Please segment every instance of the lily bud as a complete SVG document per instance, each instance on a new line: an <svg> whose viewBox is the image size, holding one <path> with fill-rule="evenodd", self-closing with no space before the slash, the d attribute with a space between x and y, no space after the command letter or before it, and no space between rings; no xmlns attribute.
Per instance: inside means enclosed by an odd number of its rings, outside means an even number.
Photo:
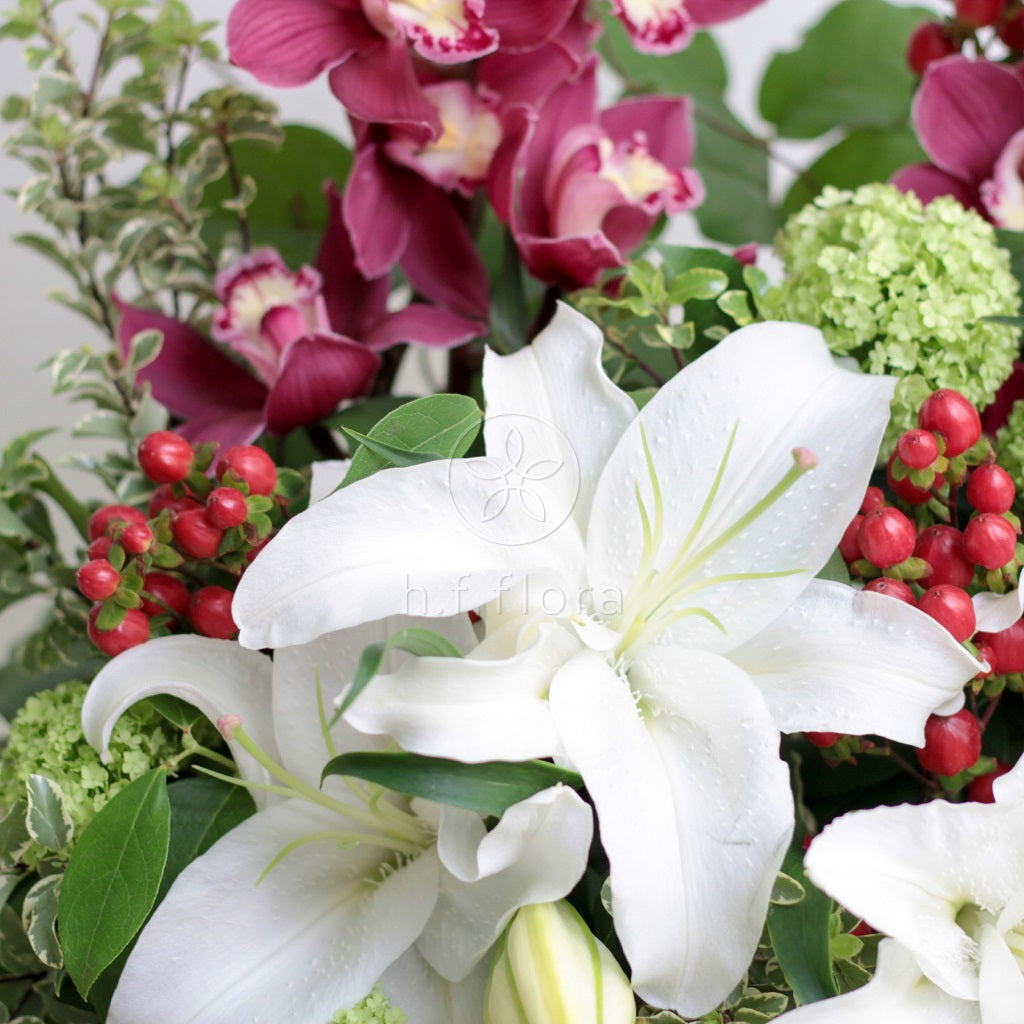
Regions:
<svg viewBox="0 0 1024 1024"><path fill-rule="evenodd" d="M595 938L577 912L565 901L527 905L518 911L498 943L489 978L485 1003L484 1024L634 1024L637 1009L629 982L609 950Z"/></svg>

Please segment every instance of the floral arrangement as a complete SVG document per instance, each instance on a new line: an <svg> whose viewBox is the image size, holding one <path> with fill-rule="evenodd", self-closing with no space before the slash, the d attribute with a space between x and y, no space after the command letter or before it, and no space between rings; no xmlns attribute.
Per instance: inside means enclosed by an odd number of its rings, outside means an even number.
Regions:
<svg viewBox="0 0 1024 1024"><path fill-rule="evenodd" d="M1011 1024L1024 995L1024 545L1024 364L1020 363L1024 269L1024 10L1018 0L955 0L930 13L873 0L840 0L792 51L774 55L759 87L765 139L731 113L715 26L776 0L236 0L226 24L227 53L245 84L197 86L194 72L220 59L214 30L179 0L98 0L85 13L60 0L19 0L0 32L20 44L36 77L31 94L6 98L7 149L31 170L16 200L38 226L18 239L58 265L68 286L53 296L87 320L94 338L49 362L55 391L87 407L73 434L102 440L102 454L69 456L106 494L86 500L38 450L39 430L11 439L0 458L0 608L34 596L46 611L0 672L0 1019L17 1024L541 1024L909 1022ZM269 92L322 79L338 102L338 134L280 123ZM781 198L768 185L787 139L819 139L818 153ZM694 218L708 245L673 245L663 237L683 212Z"/></svg>

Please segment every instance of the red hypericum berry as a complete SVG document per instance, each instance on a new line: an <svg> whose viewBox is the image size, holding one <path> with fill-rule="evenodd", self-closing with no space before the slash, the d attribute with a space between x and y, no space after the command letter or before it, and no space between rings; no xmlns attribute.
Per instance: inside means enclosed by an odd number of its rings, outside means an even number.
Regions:
<svg viewBox="0 0 1024 1024"><path fill-rule="evenodd" d="M972 581L975 573L975 564L964 553L962 532L947 524L935 524L922 531L915 546L914 554L927 562L931 569L930 573L919 580L921 586L926 588L942 584L951 584L965 589Z"/></svg>
<svg viewBox="0 0 1024 1024"><path fill-rule="evenodd" d="M924 469L932 465L939 454L938 444L933 434L929 431L917 428L905 432L898 440L896 450L897 455L906 466L911 469Z"/></svg>
<svg viewBox="0 0 1024 1024"><path fill-rule="evenodd" d="M1024 674L1024 619L1020 619L1008 628L998 633L978 633L975 639L979 647L985 647L984 658L990 665L993 674Z"/></svg>
<svg viewBox="0 0 1024 1024"><path fill-rule="evenodd" d="M186 554L195 559L210 559L216 555L223 537L223 532L207 520L204 509L198 508L177 513L174 518L172 528L175 541L180 549Z"/></svg>
<svg viewBox="0 0 1024 1024"><path fill-rule="evenodd" d="M869 486L866 490L859 510L861 514L866 514L884 506L885 502L885 498L884 493L881 488L874 486Z"/></svg>
<svg viewBox="0 0 1024 1024"><path fill-rule="evenodd" d="M911 588L903 581L881 577L871 581L865 585L864 590L885 595L915 606L917 603L916 598Z"/></svg>
<svg viewBox="0 0 1024 1024"><path fill-rule="evenodd" d="M918 602L918 608L937 621L959 642L967 641L974 632L976 627L976 614L970 597L965 590L955 586L944 584L928 588Z"/></svg>
<svg viewBox="0 0 1024 1024"><path fill-rule="evenodd" d="M147 435L139 445L137 456L139 464L145 474L153 481L159 483L175 483L184 480L191 470L194 460L194 452L191 444L180 435L170 431L156 431Z"/></svg>
<svg viewBox="0 0 1024 1024"><path fill-rule="evenodd" d="M925 746L918 750L918 760L925 769L940 775L951 776L971 767L976 763L981 753L981 733L978 721L967 709L962 709L952 716L931 715L925 725Z"/></svg>
<svg viewBox="0 0 1024 1024"><path fill-rule="evenodd" d="M1012 14L998 25L997 33L1002 42L1012 51L1024 51L1024 11L1019 11Z"/></svg>
<svg viewBox="0 0 1024 1024"><path fill-rule="evenodd" d="M217 479L222 480L229 469L249 486L250 493L268 495L273 491L277 481L277 470L272 459L264 450L252 445L234 446L227 450L217 465Z"/></svg>
<svg viewBox="0 0 1024 1024"><path fill-rule="evenodd" d="M969 521L964 531L964 551L967 557L976 564L988 569L998 569L1012 561L1016 550L1017 531L1008 520L994 513L982 513Z"/></svg>
<svg viewBox="0 0 1024 1024"><path fill-rule="evenodd" d="M908 476L898 480L892 475L892 467L897 454L893 452L888 461L887 468L887 483L891 490L901 499L909 504L918 505L925 504L931 497L931 489L921 488L914 485ZM944 479L941 475L937 475L932 486L937 489L944 483Z"/></svg>
<svg viewBox="0 0 1024 1024"><path fill-rule="evenodd" d="M107 559L114 542L112 537L107 536L102 536L92 541L89 545L87 550L90 559Z"/></svg>
<svg viewBox="0 0 1024 1024"><path fill-rule="evenodd" d="M1015 484L1009 473L1000 466L993 464L985 464L974 469L968 478L966 492L969 503L980 512L987 512L1000 514L1009 511L1015 498Z"/></svg>
<svg viewBox="0 0 1024 1024"><path fill-rule="evenodd" d="M981 27L993 26L1000 20L1005 10L1007 0L955 0L955 11L957 21L965 27L973 29Z"/></svg>
<svg viewBox="0 0 1024 1024"><path fill-rule="evenodd" d="M918 417L919 427L941 434L945 440L946 448L944 454L951 458L961 454L973 446L980 438L982 429L980 415L972 403L959 392L949 389L938 389L922 404Z"/></svg>
<svg viewBox="0 0 1024 1024"><path fill-rule="evenodd" d="M846 529L838 545L841 554L845 562L849 565L863 557L858 539L859 529L864 519L863 515L857 514Z"/></svg>
<svg viewBox="0 0 1024 1024"><path fill-rule="evenodd" d="M869 924L866 921L862 920L850 931L850 934L859 937L864 937L877 934L877 931Z"/></svg>
<svg viewBox="0 0 1024 1024"><path fill-rule="evenodd" d="M102 601L114 594L120 585L120 573L106 559L94 559L87 562L76 571L76 580L78 587L83 596L92 601Z"/></svg>
<svg viewBox="0 0 1024 1024"><path fill-rule="evenodd" d="M230 639L237 633L237 627L231 613L233 593L225 588L218 586L206 586L201 588L192 595L189 607L189 618L197 632L204 636L219 639Z"/></svg>
<svg viewBox="0 0 1024 1024"><path fill-rule="evenodd" d="M103 605L95 605L90 613L87 628L88 636L95 646L103 653L113 657L148 640L150 633L150 621L143 612L137 609L128 610L123 620L111 630L101 630L96 627L95 622Z"/></svg>
<svg viewBox="0 0 1024 1024"><path fill-rule="evenodd" d="M858 542L864 557L874 565L883 568L900 564L913 554L917 533L913 522L897 508L885 507L876 510L865 516L858 532Z"/></svg>
<svg viewBox="0 0 1024 1024"><path fill-rule="evenodd" d="M184 511L191 508L202 508L202 503L189 493L179 496L175 496L170 485L162 483L153 493L148 504L149 518L155 518L164 508L168 508L173 513Z"/></svg>
<svg viewBox="0 0 1024 1024"><path fill-rule="evenodd" d="M125 527L118 536L118 540L128 555L139 555L148 551L152 544L154 539L152 531L146 523L132 523Z"/></svg>
<svg viewBox="0 0 1024 1024"><path fill-rule="evenodd" d="M977 776L970 781L967 787L967 793L968 799L975 802L991 804L995 802L995 796L993 790L993 784L998 778L1011 770L1011 765L997 761L995 767L991 772Z"/></svg>
<svg viewBox="0 0 1024 1024"><path fill-rule="evenodd" d="M113 527L118 524L141 523L146 523L147 519L146 515L136 508L125 505L107 505L99 508L91 514L88 523L88 536L91 541L105 535L111 535Z"/></svg>
<svg viewBox="0 0 1024 1024"><path fill-rule="evenodd" d="M211 523L221 529L226 530L240 525L246 520L248 513L248 508L245 496L238 489L231 487L220 487L213 490L207 498L206 507L206 516Z"/></svg>
<svg viewBox="0 0 1024 1024"><path fill-rule="evenodd" d="M181 580L168 574L154 571L146 574L143 580L142 609L147 616L154 617L172 613L183 619L187 616L190 597L190 592Z"/></svg>
<svg viewBox="0 0 1024 1024"><path fill-rule="evenodd" d="M816 732L810 731L804 733L805 737L814 745L821 748L828 748L833 746L845 734L832 732Z"/></svg>
<svg viewBox="0 0 1024 1024"><path fill-rule="evenodd" d="M906 51L907 64L913 73L920 77L930 63L954 53L959 52L960 46L948 33L942 25L935 22L927 21L918 25L909 39Z"/></svg>

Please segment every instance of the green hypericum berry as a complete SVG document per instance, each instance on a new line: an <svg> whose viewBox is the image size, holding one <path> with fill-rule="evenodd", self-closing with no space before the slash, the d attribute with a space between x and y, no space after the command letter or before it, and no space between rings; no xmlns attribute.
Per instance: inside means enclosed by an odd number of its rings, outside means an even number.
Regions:
<svg viewBox="0 0 1024 1024"><path fill-rule="evenodd" d="M983 409L1009 374L1017 351L1017 328L986 321L985 317L1015 315L1019 307L1018 285L1010 270L1009 254L998 246L993 226L949 197L940 197L923 207L914 194L903 194L893 186L871 183L852 192L830 188L788 220L775 242L787 277L763 297L761 312L769 317L819 326L834 354L853 357L865 372L893 374L900 378L882 454L887 457L902 433L915 425L920 404L937 388L952 388Z"/></svg>

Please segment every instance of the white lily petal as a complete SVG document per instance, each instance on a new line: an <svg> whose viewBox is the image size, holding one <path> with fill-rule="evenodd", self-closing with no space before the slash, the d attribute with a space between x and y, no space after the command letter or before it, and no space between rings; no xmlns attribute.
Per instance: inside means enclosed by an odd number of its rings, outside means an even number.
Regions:
<svg viewBox="0 0 1024 1024"><path fill-rule="evenodd" d="M897 939L913 953L922 971L949 994L962 999L978 999L977 945L955 920L961 909L971 904L987 909L1003 907L1017 892L1024 877L1024 805L951 804L935 801L919 806L882 807L850 813L830 824L812 843L804 864L813 881L856 915L869 921L876 929Z"/></svg>
<svg viewBox="0 0 1024 1024"><path fill-rule="evenodd" d="M892 939L885 939L879 945L876 973L868 984L847 994L803 1006L777 1018L779 1024L904 1024L983 1024L977 1003L954 999L924 977L912 955Z"/></svg>
<svg viewBox="0 0 1024 1024"><path fill-rule="evenodd" d="M755 687L741 670L716 654L652 647L630 668L629 684L597 653L586 651L567 664L552 681L550 704L569 756L583 776L598 811L602 841L610 860L613 909L616 930L633 971L633 988L652 1004L671 1008L688 1016L702 1014L725 998L746 969L760 936L771 888L792 831L793 815L788 773L778 756L778 734Z"/></svg>
<svg viewBox="0 0 1024 1024"><path fill-rule="evenodd" d="M761 632L727 656L752 676L781 732L832 731L856 735L877 734L919 747L924 745L924 725L929 715L950 701L962 707L963 685L981 666L942 626L915 608L893 598L828 581L814 580L784 613Z"/></svg>
<svg viewBox="0 0 1024 1024"><path fill-rule="evenodd" d="M1020 758L1010 771L996 779L993 783L993 791L997 803L1004 804L1015 802L1024 803L1024 758Z"/></svg>
<svg viewBox="0 0 1024 1024"><path fill-rule="evenodd" d="M467 615L445 619L429 620L400 617L377 621L324 635L309 643L275 651L273 678L273 711L276 734L282 766L308 783L318 787L323 766L335 754L382 747L391 740L377 740L357 730L345 719L339 720L330 731L331 746L327 744L320 710L327 722L333 717L336 699L352 681L361 654L368 645L385 642L398 631L412 627L428 628L443 635L461 650L469 650L477 642ZM395 659L408 659L409 655L393 651ZM318 703L317 684L319 679L321 699ZM325 785L337 784L338 780L328 780Z"/></svg>
<svg viewBox="0 0 1024 1024"><path fill-rule="evenodd" d="M127 963L110 1008L109 1024L236 1024L240 1021L325 1021L365 996L385 971L415 939L434 907L439 864L432 849L381 878L382 851L365 846L342 850L330 841L309 842L290 853L257 885L258 874L289 843L315 831L338 827L335 815L289 799L260 812L240 824L183 871L149 921Z"/></svg>
<svg viewBox="0 0 1024 1024"><path fill-rule="evenodd" d="M145 698L160 694L173 695L196 707L215 724L222 715L240 715L247 733L273 760L278 757L271 706L271 660L262 654L241 648L234 642L195 636L170 636L155 639L126 651L106 664L95 677L86 694L82 714L84 736L106 762L109 758L109 738L116 722L129 706ZM271 781L267 772L236 741L227 741L243 779L263 784ZM268 803L268 795L255 790L251 792L258 806Z"/></svg>
<svg viewBox="0 0 1024 1024"><path fill-rule="evenodd" d="M982 591L972 597L976 618L976 628L978 632L996 633L1009 628L1024 615L1024 589L1019 587L1002 595Z"/></svg>
<svg viewBox="0 0 1024 1024"><path fill-rule="evenodd" d="M989 926L984 928L980 937L979 1000L982 1021L986 1024L1020 1024L1024 1002L1024 976L1019 965L1004 940L995 927Z"/></svg>
<svg viewBox="0 0 1024 1024"><path fill-rule="evenodd" d="M476 657L472 651L465 659L421 657L409 662L393 674L375 677L346 713L349 723L364 733L392 735L405 750L421 754L455 758L466 761L519 760L550 756L559 750L547 700L548 687L555 670L581 646L573 633L556 625L545 624L533 645L513 657L497 660Z"/></svg>
<svg viewBox="0 0 1024 1024"><path fill-rule="evenodd" d="M690 613L664 628L660 641L725 652L754 635L799 594L828 558L861 502L886 422L894 380L837 369L818 330L799 324L761 323L735 332L662 388L623 437L599 482L587 539L587 581L596 588L619 588L627 594L642 565L643 530L634 490L638 488L652 524L658 513L641 435L641 421L662 496L663 534L651 562L672 584L664 610L698 608L715 616L726 635L707 616ZM738 534L709 556L693 557L759 504L794 469L794 448L810 449L819 461ZM665 569L685 549L689 554L666 576ZM754 579L749 574L786 574ZM717 493L710 499L721 468Z"/></svg>
<svg viewBox="0 0 1024 1024"><path fill-rule="evenodd" d="M342 459L338 460L324 460L311 464L310 500L311 504L319 501L331 494L341 483L347 473L351 463L351 459Z"/></svg>
<svg viewBox="0 0 1024 1024"><path fill-rule="evenodd" d="M412 1024L481 1024L489 965L485 960L462 981L457 983L449 982L436 973L413 946L385 972L381 980L381 990L393 1006L403 1010Z"/></svg>
<svg viewBox="0 0 1024 1024"><path fill-rule="evenodd" d="M381 471L325 498L287 523L242 577L234 598L233 614L240 627L240 641L245 647L281 647L306 642L324 633L392 615L440 617L467 612L494 598L516 575L538 565L563 569L567 580L579 577L583 542L561 530L557 545L550 538L524 546L515 539L516 519L514 512L496 518L483 533L460 516L449 485L450 461L436 461L416 466ZM485 481L465 481L461 497L483 509L487 497ZM506 530L511 532L512 542L502 543Z"/></svg>
<svg viewBox="0 0 1024 1024"><path fill-rule="evenodd" d="M573 790L558 785L509 807L493 830L485 832L478 815L453 808L442 808L437 850L443 866L437 905L416 946L439 974L454 981L462 980L489 950L518 908L531 903L551 902L567 895L585 871L593 831L592 810Z"/></svg>
<svg viewBox="0 0 1024 1024"><path fill-rule="evenodd" d="M598 478L620 437L638 413L634 401L609 380L602 367L603 338L599 327L564 303L559 303L553 319L529 346L512 355L502 357L488 350L484 360L483 381L487 399L485 435L489 455L503 454L509 430L518 427L528 431L531 418L538 424L533 439L536 450L543 450L544 442L555 435L547 428L554 426L567 442L579 466L578 494L564 493L564 511L571 509L576 523L585 531ZM564 472L553 478L549 490L554 501L556 487L568 485L572 475Z"/></svg>

